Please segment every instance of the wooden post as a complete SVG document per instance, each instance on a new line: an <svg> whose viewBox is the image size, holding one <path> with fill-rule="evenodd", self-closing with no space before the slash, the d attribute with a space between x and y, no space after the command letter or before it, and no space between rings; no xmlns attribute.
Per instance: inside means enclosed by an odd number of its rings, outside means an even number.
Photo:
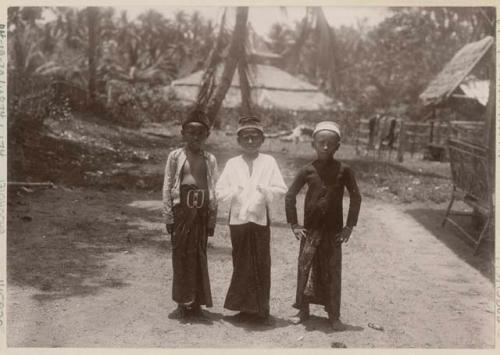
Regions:
<svg viewBox="0 0 500 355"><path fill-rule="evenodd" d="M89 71L88 76L88 96L90 105L94 105L96 100L96 91L97 69L97 64L96 55L97 51L98 31L98 23L99 9L96 7L88 7L87 10L88 39L88 47L87 51L88 61L88 67Z"/></svg>
<svg viewBox="0 0 500 355"><path fill-rule="evenodd" d="M403 119L402 118L400 126L398 143L397 160L400 163L404 161L404 151L406 144L406 129L405 120Z"/></svg>
<svg viewBox="0 0 500 355"><path fill-rule="evenodd" d="M432 144L434 139L434 132L435 124L434 120L431 120L430 125L430 132L429 143Z"/></svg>
<svg viewBox="0 0 500 355"><path fill-rule="evenodd" d="M358 156L360 155L359 144L359 136L361 133L361 118L358 123L358 128L356 136L355 145L355 152L356 156Z"/></svg>
<svg viewBox="0 0 500 355"><path fill-rule="evenodd" d="M443 126L442 121L441 123L438 119L438 123L436 129L436 136L435 138L436 144L441 145L441 131Z"/></svg>
<svg viewBox="0 0 500 355"><path fill-rule="evenodd" d="M489 156L488 162L489 172L488 176L491 200L490 201L490 216L495 216L495 194L496 186L495 182L496 160L496 81L496 47L494 42L490 50L490 59L488 67L488 74L490 82L489 85L489 94L486 112L486 117L484 137L487 145ZM493 230L489 232L494 236L495 228L492 228Z"/></svg>

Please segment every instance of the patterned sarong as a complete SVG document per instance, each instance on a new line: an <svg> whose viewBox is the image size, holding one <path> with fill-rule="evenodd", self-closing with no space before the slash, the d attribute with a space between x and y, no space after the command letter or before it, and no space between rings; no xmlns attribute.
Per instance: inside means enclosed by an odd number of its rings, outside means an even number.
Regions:
<svg viewBox="0 0 500 355"><path fill-rule="evenodd" d="M336 241L336 233L325 228L320 228L322 229L310 231L307 239L301 241L299 256L296 301L294 307L300 309L306 303L323 305L328 313L334 318L339 318L340 314L341 294L341 277L342 261L341 244Z"/></svg>
<svg viewBox="0 0 500 355"><path fill-rule="evenodd" d="M208 270L207 255L207 231L208 209L208 196L207 191L198 189L193 185L182 185L180 191L181 202L174 207L174 231L172 237L173 286L172 289L173 300L177 303L187 305L195 303L201 305L212 306L212 302Z"/></svg>

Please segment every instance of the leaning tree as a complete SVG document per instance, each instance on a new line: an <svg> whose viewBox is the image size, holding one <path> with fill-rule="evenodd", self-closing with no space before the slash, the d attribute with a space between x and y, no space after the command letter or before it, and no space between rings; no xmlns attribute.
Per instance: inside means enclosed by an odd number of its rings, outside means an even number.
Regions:
<svg viewBox="0 0 500 355"><path fill-rule="evenodd" d="M222 53L225 49L222 43L226 12L222 15L221 28L219 34L208 60L195 107L206 110L211 123L216 128L220 128L220 121L216 119L224 99L230 87L235 71L238 70L242 104L240 110L244 114L251 114L253 111L251 99L251 91L249 79L249 65L247 49L248 37L247 24L249 7L237 7L236 12L236 19L234 28L224 61L223 71L218 85L215 84L216 67L221 63ZM334 93L339 85L339 76L337 70L336 45L335 33L328 23L321 7L308 7L302 23L301 31L289 50L281 53L284 57L287 69L293 72L297 69L298 59L307 39L312 37L317 44L315 53L314 70L327 78L325 84L326 90Z"/></svg>

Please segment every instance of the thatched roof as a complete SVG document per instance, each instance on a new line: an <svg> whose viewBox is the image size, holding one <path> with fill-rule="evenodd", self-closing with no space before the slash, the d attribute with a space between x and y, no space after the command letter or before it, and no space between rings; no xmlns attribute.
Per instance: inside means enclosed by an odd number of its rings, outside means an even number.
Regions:
<svg viewBox="0 0 500 355"><path fill-rule="evenodd" d="M461 48L445 66L441 72L432 80L424 92L419 96L425 105L432 104L436 104L446 99L452 94L488 51L494 43L494 37L488 36L479 41L470 43Z"/></svg>
<svg viewBox="0 0 500 355"><path fill-rule="evenodd" d="M255 65L251 71L250 81L252 98L253 103L263 108L274 108L293 111L310 111L333 110L340 109L342 104L335 101L321 92L316 86L301 80L278 68L266 65ZM178 98L187 105L194 104L204 71L198 71L188 76L172 82L168 90L173 90ZM232 83L223 103L224 107L238 107L241 103L238 72L235 72ZM222 67L219 67L216 73L217 81L220 77L222 72Z"/></svg>
<svg viewBox="0 0 500 355"><path fill-rule="evenodd" d="M459 88L463 93L464 97L466 97L477 100L482 106L486 106L488 101L489 93L489 80L480 80L474 77L470 77L472 78L467 78L460 84Z"/></svg>

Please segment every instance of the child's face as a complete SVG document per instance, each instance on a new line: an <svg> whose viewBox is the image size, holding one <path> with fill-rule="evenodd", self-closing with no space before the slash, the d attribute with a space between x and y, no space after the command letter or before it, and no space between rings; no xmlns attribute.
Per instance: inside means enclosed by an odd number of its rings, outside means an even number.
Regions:
<svg viewBox="0 0 500 355"><path fill-rule="evenodd" d="M237 140L239 144L242 148L245 153L250 154L258 152L260 148L264 141L264 137L261 131L253 128L248 128L250 129L245 129L239 132Z"/></svg>
<svg viewBox="0 0 500 355"><path fill-rule="evenodd" d="M317 132L314 136L312 144L317 154L319 160L325 160L331 157L338 149L340 145L340 137L334 132L324 130Z"/></svg>
<svg viewBox="0 0 500 355"><path fill-rule="evenodd" d="M197 122L190 122L184 126L181 132L184 140L188 148L196 151L197 150L201 149L202 144L205 142L208 136L208 131L206 127L202 124Z"/></svg>

